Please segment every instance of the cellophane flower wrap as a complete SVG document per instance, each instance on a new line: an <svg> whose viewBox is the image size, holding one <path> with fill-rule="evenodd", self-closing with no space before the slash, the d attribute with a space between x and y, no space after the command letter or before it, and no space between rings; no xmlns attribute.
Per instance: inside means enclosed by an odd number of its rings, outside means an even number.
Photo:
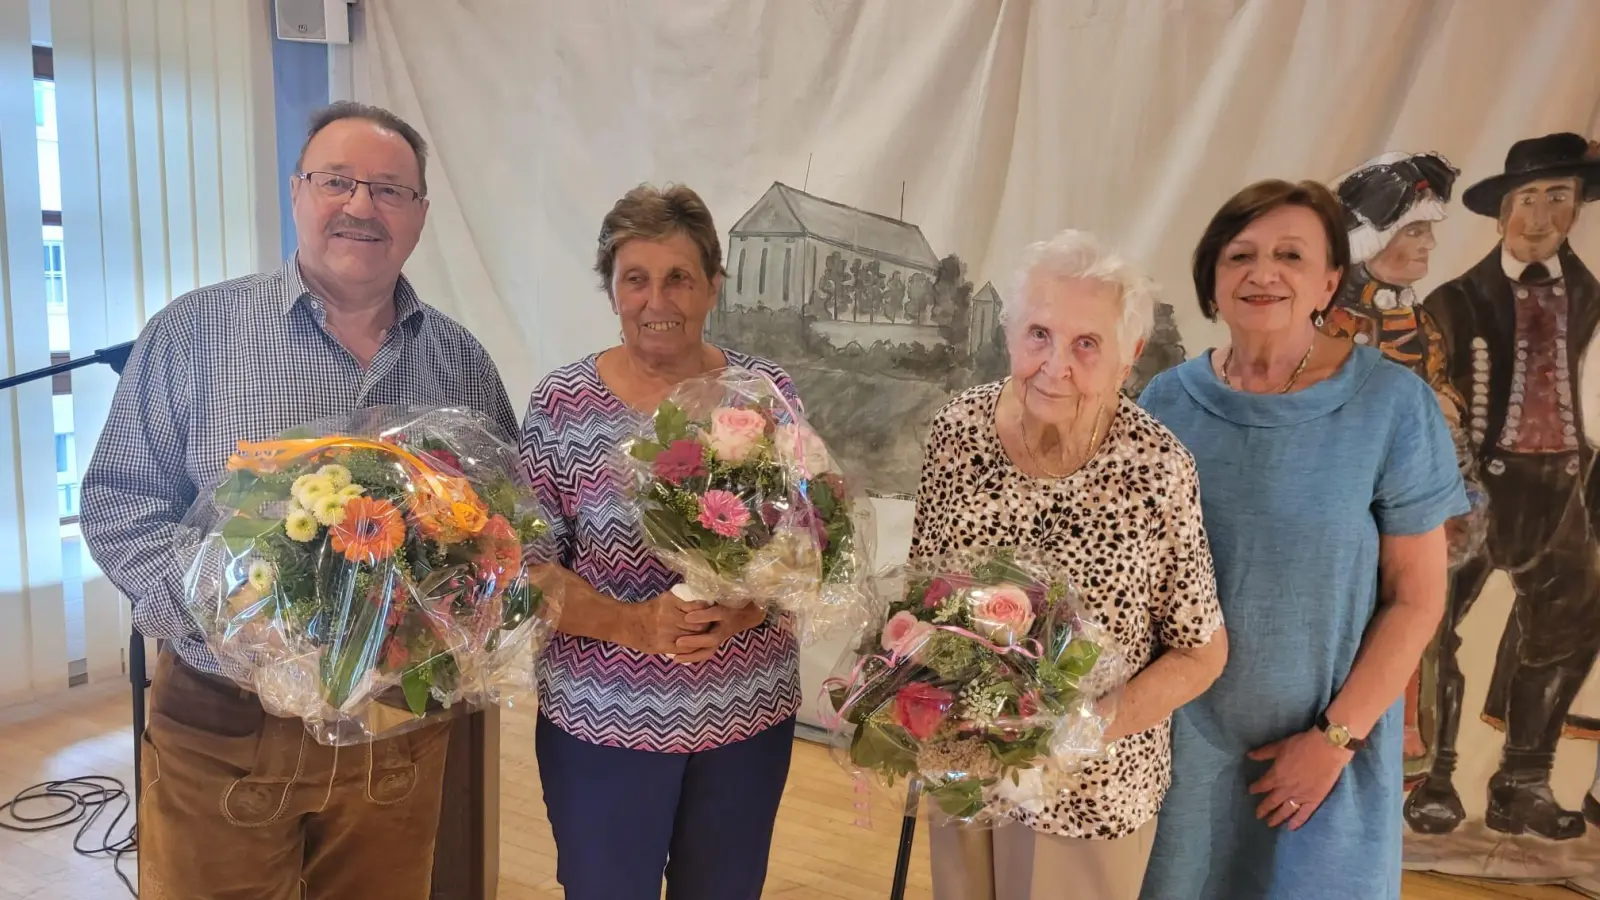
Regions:
<svg viewBox="0 0 1600 900"><path fill-rule="evenodd" d="M1126 670L1123 653L1101 625L1084 615L1067 577L1020 558L1015 550L974 551L910 563L884 573L878 583L891 597L884 620L856 649L845 654L824 686L835 756L848 769L887 788L915 778L937 820L984 828L1008 817L1020 806L1040 803L1066 789L1085 764L1103 755L1105 735Z"/></svg>
<svg viewBox="0 0 1600 900"><path fill-rule="evenodd" d="M517 466L516 453L477 412L455 409L402 409L389 407L316 423L261 443L241 442L220 485L189 516L196 540L186 582L188 608L227 674L257 694L270 714L302 718L318 741L334 745L359 743L407 731L427 721L511 699L531 679L534 659L558 613L557 600L530 582L527 571L549 526Z"/></svg>
<svg viewBox="0 0 1600 900"><path fill-rule="evenodd" d="M679 383L640 432L622 443L619 454L640 519L644 542L685 580L675 591L688 599L741 607L754 603L791 614L785 617L804 643L841 630L856 631L872 619L871 553L874 530L869 501L833 459L826 445L769 377L740 367L727 367Z"/></svg>

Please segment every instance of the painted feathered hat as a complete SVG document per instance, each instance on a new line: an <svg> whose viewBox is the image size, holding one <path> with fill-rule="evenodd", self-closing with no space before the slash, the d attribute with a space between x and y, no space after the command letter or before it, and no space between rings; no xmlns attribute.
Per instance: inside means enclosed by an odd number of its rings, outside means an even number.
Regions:
<svg viewBox="0 0 1600 900"><path fill-rule="evenodd" d="M1378 255L1400 230L1414 223L1440 221L1445 218L1454 183L1461 172L1437 152L1413 153L1395 151L1380 155L1342 176L1335 182L1334 189L1343 204L1353 263L1365 262Z"/></svg>

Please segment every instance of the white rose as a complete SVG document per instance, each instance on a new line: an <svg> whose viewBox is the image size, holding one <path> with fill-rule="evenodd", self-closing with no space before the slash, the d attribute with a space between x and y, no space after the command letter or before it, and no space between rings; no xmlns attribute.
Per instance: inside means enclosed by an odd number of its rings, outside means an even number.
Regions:
<svg viewBox="0 0 1600 900"><path fill-rule="evenodd" d="M813 477L836 470L825 443L814 430L804 425L786 425L776 428L775 445L782 460L797 467L808 477Z"/></svg>

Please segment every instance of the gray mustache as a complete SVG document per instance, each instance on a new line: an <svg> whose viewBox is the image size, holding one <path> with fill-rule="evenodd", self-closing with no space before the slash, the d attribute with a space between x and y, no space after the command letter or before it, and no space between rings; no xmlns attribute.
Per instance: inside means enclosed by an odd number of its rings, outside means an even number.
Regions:
<svg viewBox="0 0 1600 900"><path fill-rule="evenodd" d="M380 239L388 239L388 234L383 225L377 221L360 219L346 215L341 215L332 221L327 228L326 233L331 235L340 232L355 232Z"/></svg>

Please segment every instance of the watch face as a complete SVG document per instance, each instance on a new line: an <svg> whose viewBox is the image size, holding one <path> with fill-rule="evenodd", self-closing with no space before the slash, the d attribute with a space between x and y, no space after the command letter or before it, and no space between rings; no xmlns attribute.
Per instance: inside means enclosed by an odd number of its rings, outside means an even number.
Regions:
<svg viewBox="0 0 1600 900"><path fill-rule="evenodd" d="M1336 746L1343 747L1348 744L1350 737L1348 729L1343 726L1335 724L1330 724L1326 731L1326 735L1329 741Z"/></svg>

